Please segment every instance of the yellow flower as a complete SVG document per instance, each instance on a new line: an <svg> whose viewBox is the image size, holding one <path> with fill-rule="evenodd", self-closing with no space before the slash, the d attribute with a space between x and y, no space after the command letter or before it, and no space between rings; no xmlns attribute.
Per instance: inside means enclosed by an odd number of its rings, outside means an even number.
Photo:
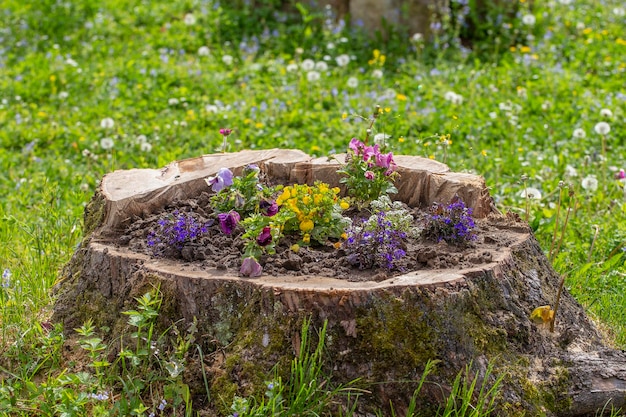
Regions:
<svg viewBox="0 0 626 417"><path fill-rule="evenodd" d="M345 120L348 116L348 114L344 112L344 114L343 112L341 118Z"/></svg>
<svg viewBox="0 0 626 417"><path fill-rule="evenodd" d="M348 238L347 232L346 234L345 232L341 234L341 238L345 240Z"/></svg>
<svg viewBox="0 0 626 417"><path fill-rule="evenodd" d="M293 244L290 248L293 252L298 253L300 248L301 247L297 244Z"/></svg>
<svg viewBox="0 0 626 417"><path fill-rule="evenodd" d="M341 246L341 242L335 242L333 245L335 249L339 249Z"/></svg>
<svg viewBox="0 0 626 417"><path fill-rule="evenodd" d="M309 235L308 233L304 235L302 241L304 242L302 243L309 244L310 242L310 233Z"/></svg>
<svg viewBox="0 0 626 417"><path fill-rule="evenodd" d="M340 190L339 187L333 187L332 190L334 194L339 194ZM328 191L328 189L327 187L325 191Z"/></svg>
<svg viewBox="0 0 626 417"><path fill-rule="evenodd" d="M520 50L521 50L522 53L527 53L531 52L532 49L530 47L526 46L522 46Z"/></svg>
<svg viewBox="0 0 626 417"><path fill-rule="evenodd" d="M307 206L311 203L311 198L308 196L304 196L302 199L302 203Z"/></svg>
<svg viewBox="0 0 626 417"><path fill-rule="evenodd" d="M483 149L481 152L481 155L485 157L487 156L487 151Z"/></svg>
<svg viewBox="0 0 626 417"><path fill-rule="evenodd" d="M301 231L306 233L310 231L314 228L314 224L312 220L308 219L306 219L300 223L299 227Z"/></svg>
<svg viewBox="0 0 626 417"><path fill-rule="evenodd" d="M340 204L341 209L343 210L347 210L350 206L345 200L342 200Z"/></svg>
<svg viewBox="0 0 626 417"><path fill-rule="evenodd" d="M405 101L407 100L407 96L403 94L398 93L396 97L397 99L397 100L401 101Z"/></svg>

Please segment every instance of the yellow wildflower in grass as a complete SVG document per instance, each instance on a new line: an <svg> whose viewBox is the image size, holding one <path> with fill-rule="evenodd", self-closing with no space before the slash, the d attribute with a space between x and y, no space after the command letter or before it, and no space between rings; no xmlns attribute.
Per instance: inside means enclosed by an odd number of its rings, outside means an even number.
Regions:
<svg viewBox="0 0 626 417"><path fill-rule="evenodd" d="M342 120L345 120L348 116L348 114L344 112L341 116Z"/></svg>
<svg viewBox="0 0 626 417"><path fill-rule="evenodd" d="M529 53L533 50L528 46L522 46L520 49L521 52L524 53Z"/></svg>
<svg viewBox="0 0 626 417"><path fill-rule="evenodd" d="M341 209L346 210L351 206L344 200L341 200L340 205Z"/></svg>
<svg viewBox="0 0 626 417"><path fill-rule="evenodd" d="M397 100L401 101L405 101L407 100L407 96L403 94L398 93L396 97Z"/></svg>

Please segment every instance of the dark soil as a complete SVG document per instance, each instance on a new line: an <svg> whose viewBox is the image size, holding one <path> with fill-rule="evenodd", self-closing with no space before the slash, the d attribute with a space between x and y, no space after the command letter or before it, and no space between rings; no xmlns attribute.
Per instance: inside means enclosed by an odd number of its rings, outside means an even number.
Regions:
<svg viewBox="0 0 626 417"><path fill-rule="evenodd" d="M486 219L476 219L477 239L462 247L420 238L408 238L406 242L406 255L393 271L382 269L360 269L350 264L344 250L335 248L332 243L303 247L296 253L289 248L299 240L297 236L285 236L276 247L276 254L263 256L259 261L263 267L263 275L310 275L331 277L353 281L381 281L396 275L419 270L464 269L490 263L499 250L517 240L518 236L530 232L526 225L513 216L491 216ZM183 212L193 213L200 223L213 222L207 233L193 242L185 245L181 250L173 249L162 255L171 258L177 258L186 263L191 263L203 269L213 268L231 271L234 275L238 275L241 264L244 242L241 238L243 231L240 226L230 235L225 235L221 230L209 203L210 194L204 192L198 199L175 202L161 211L143 218L137 218L118 239L118 243L134 251L154 256L153 250L147 243L147 235L164 213ZM409 209L415 220L415 225L421 229L425 225L427 210ZM359 217L359 213L353 213L353 217Z"/></svg>

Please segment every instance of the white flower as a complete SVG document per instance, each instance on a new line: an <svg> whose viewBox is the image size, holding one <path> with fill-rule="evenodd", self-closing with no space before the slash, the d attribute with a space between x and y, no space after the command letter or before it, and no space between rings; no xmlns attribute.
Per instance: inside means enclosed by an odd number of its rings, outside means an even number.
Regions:
<svg viewBox="0 0 626 417"><path fill-rule="evenodd" d="M564 5L568 5L571 4L572 0L559 0L559 4L560 3Z"/></svg>
<svg viewBox="0 0 626 417"><path fill-rule="evenodd" d="M601 135L605 135L609 133L611 129L609 124L605 122L600 122L596 124L594 128L595 132Z"/></svg>
<svg viewBox="0 0 626 417"><path fill-rule="evenodd" d="M383 71L379 69L374 69L372 72L372 76L379 79L383 77Z"/></svg>
<svg viewBox="0 0 626 417"><path fill-rule="evenodd" d="M309 71L307 74L307 80L310 82L314 82L319 80L320 78L320 73L316 71Z"/></svg>
<svg viewBox="0 0 626 417"><path fill-rule="evenodd" d="M302 70L306 71L310 71L314 69L315 67L315 62L311 59L306 59L304 60L303 60L300 66L301 66Z"/></svg>
<svg viewBox="0 0 626 417"><path fill-rule="evenodd" d="M152 149L152 145L148 142L142 142L140 145L140 150L143 152L150 152Z"/></svg>
<svg viewBox="0 0 626 417"><path fill-rule="evenodd" d="M107 137L100 139L100 147L105 150L108 150L113 148L114 146L114 142L112 138Z"/></svg>
<svg viewBox="0 0 626 417"><path fill-rule="evenodd" d="M300 47L296 47L298 48L295 48L295 54L300 55L304 53L304 49Z"/></svg>
<svg viewBox="0 0 626 417"><path fill-rule="evenodd" d="M230 66L233 62L234 58L230 55L224 55L222 58L222 62L225 64Z"/></svg>
<svg viewBox="0 0 626 417"><path fill-rule="evenodd" d="M547 101L544 101L541 106L542 110L545 111L549 110L552 105L551 102Z"/></svg>
<svg viewBox="0 0 626 417"><path fill-rule="evenodd" d="M458 104L462 104L463 100L462 96L454 92L450 91L449 91L444 94L444 99L451 102L451 103L456 105Z"/></svg>
<svg viewBox="0 0 626 417"><path fill-rule="evenodd" d="M576 139L582 139L586 137L586 131L581 128L576 128L573 132L572 136Z"/></svg>
<svg viewBox="0 0 626 417"><path fill-rule="evenodd" d="M174 106L179 104L179 99L175 98L170 98L169 100L168 98L168 103L170 106Z"/></svg>
<svg viewBox="0 0 626 417"><path fill-rule="evenodd" d="M520 193L520 197L525 198L532 199L541 200L542 196L541 192L536 188L532 187L527 187Z"/></svg>
<svg viewBox="0 0 626 417"><path fill-rule="evenodd" d="M422 33L416 33L411 37L411 41L415 43L419 43L423 41L424 39L424 37Z"/></svg>
<svg viewBox="0 0 626 417"><path fill-rule="evenodd" d="M490 111L489 116L492 119L496 119L498 115L497 114L496 112L491 112Z"/></svg>
<svg viewBox="0 0 626 417"><path fill-rule="evenodd" d="M71 66L73 67L77 67L78 65L78 63L74 60L70 58L69 58L65 60L66 64Z"/></svg>
<svg viewBox="0 0 626 417"><path fill-rule="evenodd" d="M391 135L388 135L383 133L379 133L374 136L374 143L379 145L380 146L384 146L385 144L386 139L392 138L391 137Z"/></svg>
<svg viewBox="0 0 626 417"><path fill-rule="evenodd" d="M609 109L603 108L602 110L601 108L600 115L601 117L610 118L612 118L613 114L611 110Z"/></svg>
<svg viewBox="0 0 626 417"><path fill-rule="evenodd" d="M327 45L327 49L330 50L334 49L335 48L335 44L331 42L330 41Z"/></svg>
<svg viewBox="0 0 626 417"><path fill-rule="evenodd" d="M318 71L323 72L328 70L328 65L327 63L323 61L320 61L315 64L315 69Z"/></svg>
<svg viewBox="0 0 626 417"><path fill-rule="evenodd" d="M359 83L357 78L355 77L350 77L347 81L347 86L351 88L357 88Z"/></svg>
<svg viewBox="0 0 626 417"><path fill-rule="evenodd" d="M522 23L528 26L533 26L536 22L536 18L535 16L531 14L527 14L522 17Z"/></svg>
<svg viewBox="0 0 626 417"><path fill-rule="evenodd" d="M210 49L206 46L201 46L198 50L197 54L200 56L209 56L210 54Z"/></svg>
<svg viewBox="0 0 626 417"><path fill-rule="evenodd" d="M254 72L257 72L261 70L262 66L260 63L255 62L255 63L250 64L249 69Z"/></svg>
<svg viewBox="0 0 626 417"><path fill-rule="evenodd" d="M576 177L578 174L577 169L570 165L566 165L565 170L565 175L569 177Z"/></svg>
<svg viewBox="0 0 626 417"><path fill-rule="evenodd" d="M196 22L196 18L192 13L188 13L187 15L186 13L183 19L184 24L190 26L195 24Z"/></svg>
<svg viewBox="0 0 626 417"><path fill-rule="evenodd" d="M624 8L620 7L617 7L613 9L613 12L616 16L621 17L625 16L626 15L626 11Z"/></svg>
<svg viewBox="0 0 626 417"><path fill-rule="evenodd" d="M64 100L68 98L69 94L69 93L65 91L61 91L58 96L60 98L58 99Z"/></svg>
<svg viewBox="0 0 626 417"><path fill-rule="evenodd" d="M346 54L341 54L335 58L337 65L341 67L344 67L348 65L350 61L350 57Z"/></svg>
<svg viewBox="0 0 626 417"><path fill-rule="evenodd" d="M287 65L286 70L288 72L294 72L298 70L298 65L294 63L291 63Z"/></svg>
<svg viewBox="0 0 626 417"><path fill-rule="evenodd" d="M205 106L205 110L209 113L218 113L219 111L219 110L218 106L212 104L208 104Z"/></svg>
<svg viewBox="0 0 626 417"><path fill-rule="evenodd" d="M595 192L597 190L598 186L598 181L595 176L591 175L590 175L582 179L581 184L582 188L586 190L591 192Z"/></svg>
<svg viewBox="0 0 626 417"><path fill-rule="evenodd" d="M585 25L583 22L579 22L576 24L576 28L579 32L580 31L584 30L586 26Z"/></svg>
<svg viewBox="0 0 626 417"><path fill-rule="evenodd" d="M109 117L108 117L101 120L100 125L103 129L108 129L113 128L115 124L113 119Z"/></svg>

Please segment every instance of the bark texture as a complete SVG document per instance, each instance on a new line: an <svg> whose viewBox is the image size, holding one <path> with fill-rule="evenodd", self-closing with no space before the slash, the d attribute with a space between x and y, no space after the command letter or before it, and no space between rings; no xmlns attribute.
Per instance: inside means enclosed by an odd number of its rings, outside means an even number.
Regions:
<svg viewBox="0 0 626 417"><path fill-rule="evenodd" d="M469 363L478 376L485 375L488 363L493 363L495 375L504 375L503 389L499 404L500 415L544 415L567 416L592 415L608 402L616 407L623 406L626 392L626 354L604 346L601 336L580 305L565 290L561 297L555 333L528 320L533 308L555 303L559 279L527 227L514 218L496 213L482 177L450 172L445 165L417 157L397 157L400 173L398 198L413 206L427 206L435 202L447 202L456 194L510 237L510 245L496 254L490 262L459 270L419 270L378 282L354 282L319 276L264 276L252 280L167 259L156 259L118 247L111 238L135 216L152 212L173 199L190 197L208 189L203 179L225 166L237 170L250 163L258 163L272 179L286 183L322 180L336 186L338 178L335 172L341 159L312 159L300 151L270 150L211 155L173 163L161 170L118 171L105 176L100 189L86 210L86 238L61 276L53 319L64 323L66 330L78 327L89 317L99 326L110 326L112 340L126 330L126 319L120 313L135 307L134 299L158 285L164 300L161 315L163 326L197 319L202 351L222 353L208 356L207 371L211 392L228 402L234 394L247 395L249 387L260 384L276 363L282 370L299 347L298 337L302 320L310 316L315 327L328 320L326 369L337 383L356 380L369 392L359 399L358 412L364 415L393 402L396 411L407 405L427 360L440 360L438 371L422 396L423 408L442 399L455 375ZM204 385L189 372L188 381L201 397ZM214 403L210 411L221 415L229 411Z"/></svg>

